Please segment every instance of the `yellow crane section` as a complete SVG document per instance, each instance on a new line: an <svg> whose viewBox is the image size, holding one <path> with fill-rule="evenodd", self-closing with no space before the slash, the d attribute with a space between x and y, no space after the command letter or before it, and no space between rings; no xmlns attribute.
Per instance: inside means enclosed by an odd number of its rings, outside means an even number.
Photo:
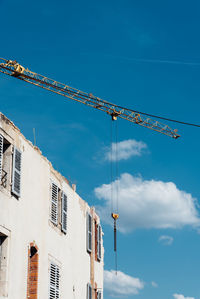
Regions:
<svg viewBox="0 0 200 299"><path fill-rule="evenodd" d="M58 82L54 80L33 72L19 64L18 62L11 60L7 60L0 57L0 72L12 76L16 78L50 91L71 99L86 105L105 112L111 116L112 120L116 120L118 117L139 125L161 133L176 139L181 136L177 134L177 130L173 130L168 126L146 116L145 117L145 113L140 113L131 109L119 106L106 101L99 98L90 93L87 93Z"/></svg>

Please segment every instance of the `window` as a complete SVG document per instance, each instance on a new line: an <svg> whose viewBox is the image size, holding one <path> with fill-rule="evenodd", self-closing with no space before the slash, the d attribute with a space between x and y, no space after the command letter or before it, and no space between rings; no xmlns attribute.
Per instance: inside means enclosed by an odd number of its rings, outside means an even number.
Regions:
<svg viewBox="0 0 200 299"><path fill-rule="evenodd" d="M54 183L52 181L51 188L51 220L56 226L58 222L58 198L59 190L58 186Z"/></svg>
<svg viewBox="0 0 200 299"><path fill-rule="evenodd" d="M87 214L87 227L86 225L87 229L87 250L90 254L92 250L92 217L88 212Z"/></svg>
<svg viewBox="0 0 200 299"><path fill-rule="evenodd" d="M100 262L101 258L101 235L102 235L101 231L101 227L98 223L97 228L97 258Z"/></svg>
<svg viewBox="0 0 200 299"><path fill-rule="evenodd" d="M0 232L0 297L3 296L7 296L8 282L8 276L7 278L8 272L8 236L5 235Z"/></svg>
<svg viewBox="0 0 200 299"><path fill-rule="evenodd" d="M32 243L31 243L29 248L28 263L28 267L27 286L27 298L34 299L38 298L37 297L38 279L38 250L37 246Z"/></svg>
<svg viewBox="0 0 200 299"><path fill-rule="evenodd" d="M12 179L12 193L18 197L20 197L21 193L21 152L15 147L14 146L13 158L13 162Z"/></svg>
<svg viewBox="0 0 200 299"><path fill-rule="evenodd" d="M68 208L67 196L65 192L61 192L60 188L53 182L51 184L51 207L50 216L51 222L57 226L60 230L66 234L67 232L67 206Z"/></svg>
<svg viewBox="0 0 200 299"><path fill-rule="evenodd" d="M90 283L88 283L87 286L87 299L92 299L92 287Z"/></svg>
<svg viewBox="0 0 200 299"><path fill-rule="evenodd" d="M12 152L11 145L1 134L0 136L0 185L9 190L10 186L11 172L11 170Z"/></svg>
<svg viewBox="0 0 200 299"><path fill-rule="evenodd" d="M2 235L0 235L0 270L2 268L3 256L3 243L6 237Z"/></svg>
<svg viewBox="0 0 200 299"><path fill-rule="evenodd" d="M12 150L11 143L1 135L0 136L0 185L9 190L10 189L11 177L11 167L12 169L12 190L11 188L12 194L13 194L17 197L20 197L21 193L21 156L22 154L20 150L15 147L13 149L13 162L11 162L12 160ZM12 168L11 166L12 163Z"/></svg>
<svg viewBox="0 0 200 299"><path fill-rule="evenodd" d="M62 193L62 230L65 234L67 231L67 196L63 191Z"/></svg>
<svg viewBox="0 0 200 299"><path fill-rule="evenodd" d="M102 299L102 294L100 290L98 290L97 293L97 299Z"/></svg>
<svg viewBox="0 0 200 299"><path fill-rule="evenodd" d="M100 261L101 259L101 245L102 241L101 243L102 237L102 230L100 224L97 224L95 220L95 259L96 261Z"/></svg>
<svg viewBox="0 0 200 299"><path fill-rule="evenodd" d="M56 264L52 263L50 263L50 270L49 293L49 299L59 299L60 297L60 269Z"/></svg>

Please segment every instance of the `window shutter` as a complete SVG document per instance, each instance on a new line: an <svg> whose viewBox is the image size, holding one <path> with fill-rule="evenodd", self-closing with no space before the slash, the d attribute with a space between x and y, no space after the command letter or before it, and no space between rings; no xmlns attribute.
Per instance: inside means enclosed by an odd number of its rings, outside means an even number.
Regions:
<svg viewBox="0 0 200 299"><path fill-rule="evenodd" d="M54 183L52 181L51 190L51 221L55 224L57 225L58 219L58 186Z"/></svg>
<svg viewBox="0 0 200 299"><path fill-rule="evenodd" d="M92 287L90 283L88 283L87 286L87 299L92 299Z"/></svg>
<svg viewBox="0 0 200 299"><path fill-rule="evenodd" d="M49 299L59 299L60 297L60 270L58 266L52 263L50 265L50 280L49 295Z"/></svg>
<svg viewBox="0 0 200 299"><path fill-rule="evenodd" d="M90 252L92 251L92 218L90 214L88 212L87 215L87 251Z"/></svg>
<svg viewBox="0 0 200 299"><path fill-rule="evenodd" d="M101 258L101 235L102 235L101 231L101 227L99 224L97 227L97 257L100 262Z"/></svg>
<svg viewBox="0 0 200 299"><path fill-rule="evenodd" d="M67 196L63 191L62 193L62 231L65 233L67 233Z"/></svg>
<svg viewBox="0 0 200 299"><path fill-rule="evenodd" d="M22 155L20 151L15 147L14 148L13 158L12 181L12 193L20 197L21 193L21 155Z"/></svg>
<svg viewBox="0 0 200 299"><path fill-rule="evenodd" d="M97 299L101 299L102 298L101 295L101 291L97 291Z"/></svg>
<svg viewBox="0 0 200 299"><path fill-rule="evenodd" d="M56 297L54 298L59 299L60 297L60 271L59 267L57 267L56 276Z"/></svg>
<svg viewBox="0 0 200 299"><path fill-rule="evenodd" d="M3 137L4 136L0 135L0 185L1 183L2 176L2 172L3 158Z"/></svg>

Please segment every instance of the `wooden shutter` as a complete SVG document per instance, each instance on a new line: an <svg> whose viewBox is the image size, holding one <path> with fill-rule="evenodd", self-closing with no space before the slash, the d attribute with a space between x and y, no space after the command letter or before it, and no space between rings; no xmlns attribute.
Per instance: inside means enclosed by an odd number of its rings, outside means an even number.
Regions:
<svg viewBox="0 0 200 299"><path fill-rule="evenodd" d="M3 137L4 136L0 135L0 185L1 183L2 176L2 172L3 158Z"/></svg>
<svg viewBox="0 0 200 299"><path fill-rule="evenodd" d="M99 224L97 227L97 258L100 262L101 258L101 235L102 235L101 231L101 227Z"/></svg>
<svg viewBox="0 0 200 299"><path fill-rule="evenodd" d="M65 234L67 231L67 196L63 191L62 193L62 230Z"/></svg>
<svg viewBox="0 0 200 299"><path fill-rule="evenodd" d="M92 287L90 283L88 283L87 286L87 299L92 299Z"/></svg>
<svg viewBox="0 0 200 299"><path fill-rule="evenodd" d="M87 215L87 251L90 252L92 251L92 218L90 214L88 212Z"/></svg>
<svg viewBox="0 0 200 299"><path fill-rule="evenodd" d="M13 161L12 178L12 193L19 197L20 197L21 193L21 155L22 155L20 151L15 147L14 146Z"/></svg>
<svg viewBox="0 0 200 299"><path fill-rule="evenodd" d="M51 263L50 266L50 280L49 295L49 299L59 299L60 297L60 270L58 266L53 263Z"/></svg>
<svg viewBox="0 0 200 299"><path fill-rule="evenodd" d="M102 298L101 293L101 291L97 291L97 299L101 299Z"/></svg>
<svg viewBox="0 0 200 299"><path fill-rule="evenodd" d="M52 181L51 188L51 221L55 224L57 225L58 219L58 186L54 183Z"/></svg>

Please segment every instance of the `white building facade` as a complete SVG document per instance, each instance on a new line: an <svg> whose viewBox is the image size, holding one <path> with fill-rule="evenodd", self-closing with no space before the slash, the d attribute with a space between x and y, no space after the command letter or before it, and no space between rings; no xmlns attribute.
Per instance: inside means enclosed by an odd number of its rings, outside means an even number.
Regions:
<svg viewBox="0 0 200 299"><path fill-rule="evenodd" d="M99 299L103 299L103 259L104 253L100 220L94 208L90 208L86 202L77 195L75 185L70 186L69 182L59 173L54 170L50 162L43 156L38 148L33 146L20 132L18 128L2 114L0 114L0 299Z"/></svg>

